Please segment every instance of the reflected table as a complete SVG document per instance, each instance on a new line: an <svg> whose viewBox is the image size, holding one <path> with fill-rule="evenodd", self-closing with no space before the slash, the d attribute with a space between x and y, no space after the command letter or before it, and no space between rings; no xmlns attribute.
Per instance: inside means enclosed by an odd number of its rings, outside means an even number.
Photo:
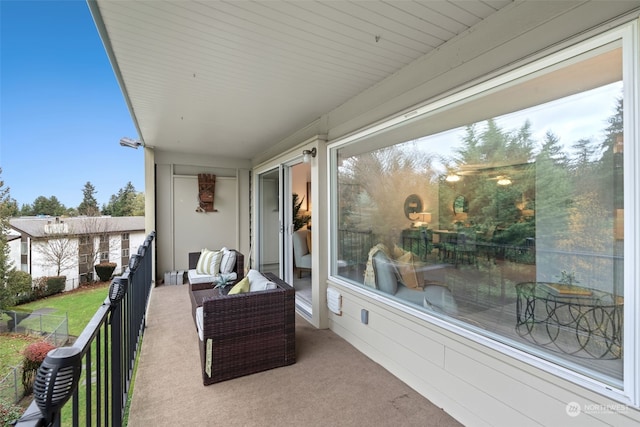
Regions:
<svg viewBox="0 0 640 427"><path fill-rule="evenodd" d="M517 284L516 329L519 335L549 349L576 356L603 359L611 359L620 358L622 353L623 297L607 292L570 285L542 282L525 282Z"/></svg>

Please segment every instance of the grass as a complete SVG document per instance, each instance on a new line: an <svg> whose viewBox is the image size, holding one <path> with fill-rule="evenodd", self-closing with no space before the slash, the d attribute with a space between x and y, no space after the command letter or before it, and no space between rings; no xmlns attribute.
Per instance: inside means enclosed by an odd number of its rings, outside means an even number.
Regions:
<svg viewBox="0 0 640 427"><path fill-rule="evenodd" d="M68 324L69 334L73 336L79 336L96 312L107 296L109 283L99 283L32 302L15 307L16 310L28 311L46 308L52 309L50 314L68 317ZM4 377L13 366L20 365L22 361L22 352L26 346L32 342L39 341L42 337L10 333L12 334L0 334L0 377ZM20 325L25 326L24 322Z"/></svg>
<svg viewBox="0 0 640 427"><path fill-rule="evenodd" d="M29 343L39 341L40 337L20 334L2 334L0 337L0 377L4 377L12 367L16 366L22 363L23 358L22 353L23 350Z"/></svg>
<svg viewBox="0 0 640 427"><path fill-rule="evenodd" d="M108 293L109 282L105 282L89 286L83 287L73 291L64 293L21 305L18 308L26 310L34 310L44 308L50 308L55 309L50 314L61 316L68 315L68 322L69 334L75 336L79 336L93 316L98 308L104 301Z"/></svg>
<svg viewBox="0 0 640 427"><path fill-rule="evenodd" d="M70 335L78 336L95 313L97 308L105 300L108 290L108 283L102 283L66 293L14 307L20 310L34 310L42 308L51 308L55 310L50 314L62 316L68 316ZM39 336L9 333L11 334L0 334L0 377L7 373L8 369L21 363L22 359L22 352L27 345L40 340Z"/></svg>

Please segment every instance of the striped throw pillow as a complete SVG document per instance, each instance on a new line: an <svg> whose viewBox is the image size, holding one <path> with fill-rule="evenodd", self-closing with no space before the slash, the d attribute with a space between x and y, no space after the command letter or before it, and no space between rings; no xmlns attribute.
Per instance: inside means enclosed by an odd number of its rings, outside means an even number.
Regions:
<svg viewBox="0 0 640 427"><path fill-rule="evenodd" d="M215 275L219 273L219 268L221 260L222 255L221 251L212 251L205 248L202 250L196 266L196 273L200 274Z"/></svg>
<svg viewBox="0 0 640 427"><path fill-rule="evenodd" d="M209 267L209 272L208 274L216 276L220 274L220 267L222 259L223 253L222 249L218 251L214 251L214 254L211 260Z"/></svg>

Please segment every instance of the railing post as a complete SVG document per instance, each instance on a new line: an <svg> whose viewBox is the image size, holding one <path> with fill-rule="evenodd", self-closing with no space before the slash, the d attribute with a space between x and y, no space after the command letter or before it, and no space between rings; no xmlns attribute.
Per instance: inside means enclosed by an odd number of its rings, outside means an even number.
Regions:
<svg viewBox="0 0 640 427"><path fill-rule="evenodd" d="M123 385L123 366L125 362L123 359L123 325L122 321L123 315L122 301L111 301L110 323L111 347L111 391L112 427L121 427L123 414L123 396L124 392ZM119 280L122 285L126 287L128 278L120 277L113 280Z"/></svg>

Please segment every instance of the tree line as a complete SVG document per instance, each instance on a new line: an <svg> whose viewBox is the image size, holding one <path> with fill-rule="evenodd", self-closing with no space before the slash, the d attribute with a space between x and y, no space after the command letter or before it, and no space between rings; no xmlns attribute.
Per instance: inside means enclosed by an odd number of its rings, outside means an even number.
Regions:
<svg viewBox="0 0 640 427"><path fill-rule="evenodd" d="M144 210L145 200L143 191L138 193L130 181L115 194L111 195L109 202L100 207L95 197L97 190L88 180L82 189L83 199L77 207L67 207L59 201L56 196L47 197L43 196L37 197L32 204L24 204L19 208L15 199L10 198L7 191L4 203L5 214L9 217L46 215L51 216L90 216L107 215L116 217L123 216L144 216Z"/></svg>
<svg viewBox="0 0 640 427"><path fill-rule="evenodd" d="M501 129L493 118L479 124L468 125L458 146L450 156L441 156L428 152L416 141L395 145L359 155L341 158L339 172L340 227L371 230L389 246L397 242L399 230L407 227L407 220L396 207L402 207L407 194L415 193L422 197L428 210L438 213L437 224L430 225L445 228L458 221L451 208L455 197L462 194L467 202L465 226L489 230L501 228L501 237L520 244L526 237L535 236L536 223L544 223L545 233L557 236L555 243L566 248L582 248L598 246L600 250L610 243L616 212L623 207L623 170L621 145L623 132L623 103L620 97L602 130L603 139L583 138L564 146L557 135L548 130L541 142L534 140L532 126L528 119L516 130ZM463 175L458 183L452 184L445 179L449 171ZM497 179L503 175L512 179L511 185L497 186Z"/></svg>

